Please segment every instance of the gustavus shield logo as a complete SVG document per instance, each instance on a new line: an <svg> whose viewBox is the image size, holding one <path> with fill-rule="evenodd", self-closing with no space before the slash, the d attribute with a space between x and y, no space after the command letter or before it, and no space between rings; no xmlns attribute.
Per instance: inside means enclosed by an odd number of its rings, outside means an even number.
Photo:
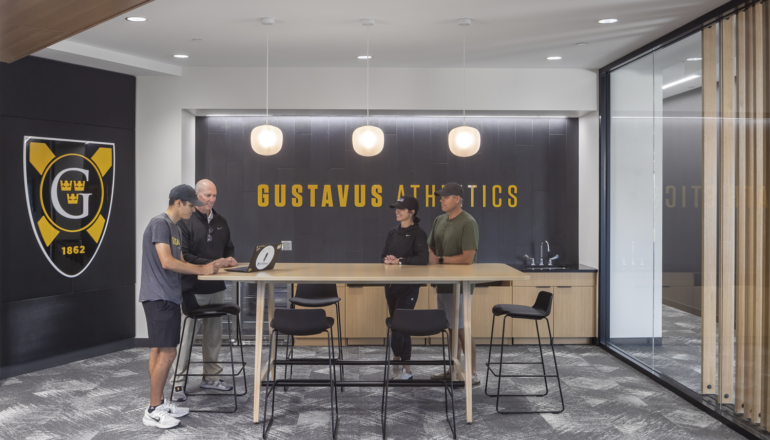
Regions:
<svg viewBox="0 0 770 440"><path fill-rule="evenodd" d="M114 185L115 163L115 144L50 138L24 137L24 172L26 196L31 225L42 250L56 270L66 277L76 277L86 269L97 253L108 224Z"/></svg>

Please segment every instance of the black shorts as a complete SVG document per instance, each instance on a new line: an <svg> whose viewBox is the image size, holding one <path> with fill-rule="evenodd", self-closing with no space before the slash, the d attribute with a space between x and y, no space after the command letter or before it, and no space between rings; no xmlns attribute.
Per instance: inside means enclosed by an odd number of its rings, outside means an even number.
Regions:
<svg viewBox="0 0 770 440"><path fill-rule="evenodd" d="M144 309L147 322L149 343L149 347L177 347L180 342L181 316L181 306L169 301L159 300L157 301L146 301L142 303Z"/></svg>

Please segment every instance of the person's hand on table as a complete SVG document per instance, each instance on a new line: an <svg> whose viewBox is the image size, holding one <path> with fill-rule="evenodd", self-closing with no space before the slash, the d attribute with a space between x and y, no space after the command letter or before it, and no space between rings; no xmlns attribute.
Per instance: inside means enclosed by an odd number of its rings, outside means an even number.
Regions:
<svg viewBox="0 0 770 440"><path fill-rule="evenodd" d="M209 264L212 264L217 268L231 267L230 266L227 258L222 258L215 260Z"/></svg>
<svg viewBox="0 0 770 440"><path fill-rule="evenodd" d="M384 264L393 265L398 265L399 263L399 259L392 255L387 255L384 260Z"/></svg>
<svg viewBox="0 0 770 440"><path fill-rule="evenodd" d="M219 269L219 268L216 264L218 260L211 263L204 265L200 266L201 270L202 271L198 274L201 275L212 275L217 273Z"/></svg>
<svg viewBox="0 0 770 440"><path fill-rule="evenodd" d="M439 257L437 256L431 251L429 254L429 264L439 264Z"/></svg>
<svg viewBox="0 0 770 440"><path fill-rule="evenodd" d="M232 257L227 257L226 259L227 263L227 267L232 267L237 266L238 262Z"/></svg>

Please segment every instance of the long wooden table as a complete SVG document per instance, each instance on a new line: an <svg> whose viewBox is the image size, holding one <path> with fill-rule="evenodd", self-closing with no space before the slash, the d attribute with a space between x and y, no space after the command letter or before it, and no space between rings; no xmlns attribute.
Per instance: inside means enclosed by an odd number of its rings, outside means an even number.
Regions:
<svg viewBox="0 0 770 440"><path fill-rule="evenodd" d="M472 380L465 380L465 371L472 371L471 343L472 339L472 295L463 295L465 346L465 366L460 363L458 348L458 337L460 297L459 292L462 284L462 292L470 292L470 284L475 283L528 280L529 276L504 264L493 263L468 265L429 265L425 266L370 264L315 263L278 263L273 270L251 273L229 272L222 270L217 274L208 276L198 276L202 280L216 280L257 284L256 311L257 322L256 331L254 402L253 423L259 423L259 412L261 384L267 372L267 361L263 366L261 345L263 337L262 319L264 312L266 292L269 318L271 321L275 307L273 284L278 283L311 284L322 283L345 284L454 284L454 322L450 323L453 330L452 345L453 360L460 379L465 381L467 422L472 424ZM276 351L274 346L270 354L271 359L275 359Z"/></svg>

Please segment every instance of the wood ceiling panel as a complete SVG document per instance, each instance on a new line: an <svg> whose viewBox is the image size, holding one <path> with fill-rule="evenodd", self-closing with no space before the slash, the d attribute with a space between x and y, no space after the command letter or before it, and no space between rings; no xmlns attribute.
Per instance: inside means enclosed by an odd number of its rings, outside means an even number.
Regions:
<svg viewBox="0 0 770 440"><path fill-rule="evenodd" d="M12 62L72 36L154 0L0 0L0 61Z"/></svg>

